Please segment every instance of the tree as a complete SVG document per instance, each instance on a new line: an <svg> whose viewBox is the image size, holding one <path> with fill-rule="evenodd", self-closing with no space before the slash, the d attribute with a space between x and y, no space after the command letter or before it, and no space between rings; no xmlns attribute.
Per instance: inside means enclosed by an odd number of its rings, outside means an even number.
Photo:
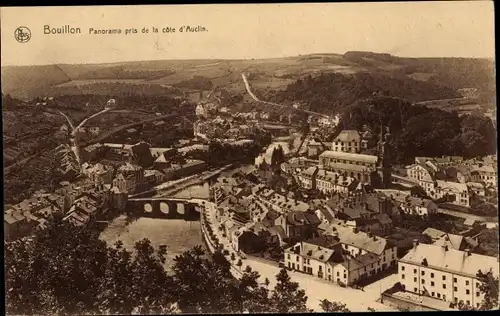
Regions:
<svg viewBox="0 0 500 316"><path fill-rule="evenodd" d="M494 277L492 270L484 274L480 269L477 274L477 277L480 282L479 291L484 294L484 299L482 305L480 306L480 310L491 310L498 307L499 285L499 279Z"/></svg>
<svg viewBox="0 0 500 316"><path fill-rule="evenodd" d="M282 268L276 277L277 283L272 293L271 298L272 303L275 307L275 310L272 312L283 313L291 313L310 312L306 305L307 299L304 290L300 289L298 283L292 282L285 268Z"/></svg>
<svg viewBox="0 0 500 316"><path fill-rule="evenodd" d="M6 288L6 311L11 314L59 314L63 315L96 313L129 314L142 307L153 313L165 313L174 301L171 295L171 279L166 273L163 267L166 249L162 248L156 254L147 239L135 244L136 255L133 259L131 253L123 249L120 242L113 247L109 247L89 230L79 230L56 216L45 230L38 233L34 238L7 243L5 248Z"/></svg>
<svg viewBox="0 0 500 316"><path fill-rule="evenodd" d="M320 306L324 312L350 312L350 310L345 306L347 305L337 302L332 302L326 299L322 299L320 303Z"/></svg>
<svg viewBox="0 0 500 316"><path fill-rule="evenodd" d="M118 241L112 248L100 240L98 234L89 229L79 229L57 217L49 222L48 227L31 238L5 244L6 311L10 314L54 314L63 315L86 314L125 314L140 313L169 314L174 312L191 313L216 313L310 312L306 307L307 298L296 282L292 282L284 269L277 275L277 285L271 293L268 288L269 280L265 280L266 287L259 284L259 274L247 266L240 279L233 278L229 270L230 264L220 250L208 255L199 245L175 257L172 273L168 274L164 268L166 248L154 249L148 239L137 242L134 248L134 255Z"/></svg>
<svg viewBox="0 0 500 316"><path fill-rule="evenodd" d="M271 157L271 166L275 166L278 162L278 153L277 148L273 148L272 154Z"/></svg>
<svg viewBox="0 0 500 316"><path fill-rule="evenodd" d="M177 304L180 310L187 313L231 312L231 286L228 281L229 277L229 263L221 253L217 251L213 256L206 256L201 247L195 247L174 258L174 270L173 280L178 286L175 292Z"/></svg>
<svg viewBox="0 0 500 316"><path fill-rule="evenodd" d="M411 186L410 192L411 196L423 198L428 198L427 194L423 188L421 186L417 185L412 187Z"/></svg>

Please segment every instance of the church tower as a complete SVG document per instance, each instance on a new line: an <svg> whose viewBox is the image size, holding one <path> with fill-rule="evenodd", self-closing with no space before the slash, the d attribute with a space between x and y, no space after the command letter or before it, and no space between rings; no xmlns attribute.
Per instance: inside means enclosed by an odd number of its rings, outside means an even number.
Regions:
<svg viewBox="0 0 500 316"><path fill-rule="evenodd" d="M380 133L378 145L378 158L377 173L380 180L380 184L381 188L388 188L391 182L391 176L392 168L390 160L391 152L390 143L391 139L391 135L388 128L386 128L386 132L387 133L383 134L383 127Z"/></svg>

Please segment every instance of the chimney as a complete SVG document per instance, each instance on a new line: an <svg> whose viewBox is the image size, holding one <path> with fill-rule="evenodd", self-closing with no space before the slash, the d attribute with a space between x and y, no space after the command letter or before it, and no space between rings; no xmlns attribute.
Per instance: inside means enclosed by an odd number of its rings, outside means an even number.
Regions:
<svg viewBox="0 0 500 316"><path fill-rule="evenodd" d="M419 243L418 239L414 239L413 242L413 248L415 249L419 244Z"/></svg>

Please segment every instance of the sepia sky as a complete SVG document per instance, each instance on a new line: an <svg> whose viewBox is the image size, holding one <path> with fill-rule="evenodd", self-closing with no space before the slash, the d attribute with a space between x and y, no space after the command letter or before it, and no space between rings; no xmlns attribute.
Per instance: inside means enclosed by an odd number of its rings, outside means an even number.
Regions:
<svg viewBox="0 0 500 316"><path fill-rule="evenodd" d="M250 4L154 6L118 6L1 8L1 65L24 65L66 63L102 63L128 61L172 59L238 59L280 57L312 53L344 53L350 50L374 51L409 57L494 57L494 19L493 2L487 1L455 2L438 2L396 3L268 4ZM59 28L68 25L81 28L82 35L43 35L44 24ZM88 35L88 28L100 29L105 28L136 28L140 33L125 35ZM168 26L178 28L183 25L204 26L209 32L164 34L161 29ZM28 43L18 43L14 37L14 31L19 26L27 26L33 35ZM141 34L141 28L154 26L159 29L159 33Z"/></svg>

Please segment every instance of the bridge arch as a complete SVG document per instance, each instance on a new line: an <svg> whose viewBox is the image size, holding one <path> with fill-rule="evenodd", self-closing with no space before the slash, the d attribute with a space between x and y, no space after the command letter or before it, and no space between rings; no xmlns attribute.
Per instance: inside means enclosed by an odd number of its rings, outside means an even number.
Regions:
<svg viewBox="0 0 500 316"><path fill-rule="evenodd" d="M148 213L151 213L153 210L153 206L149 203L145 203L144 206L144 211Z"/></svg>
<svg viewBox="0 0 500 316"><path fill-rule="evenodd" d="M177 203L177 213L183 215L185 214L185 205L182 203Z"/></svg>
<svg viewBox="0 0 500 316"><path fill-rule="evenodd" d="M169 214L170 210L170 208L168 204L169 203L164 202L160 202L159 208L161 212L165 214Z"/></svg>

